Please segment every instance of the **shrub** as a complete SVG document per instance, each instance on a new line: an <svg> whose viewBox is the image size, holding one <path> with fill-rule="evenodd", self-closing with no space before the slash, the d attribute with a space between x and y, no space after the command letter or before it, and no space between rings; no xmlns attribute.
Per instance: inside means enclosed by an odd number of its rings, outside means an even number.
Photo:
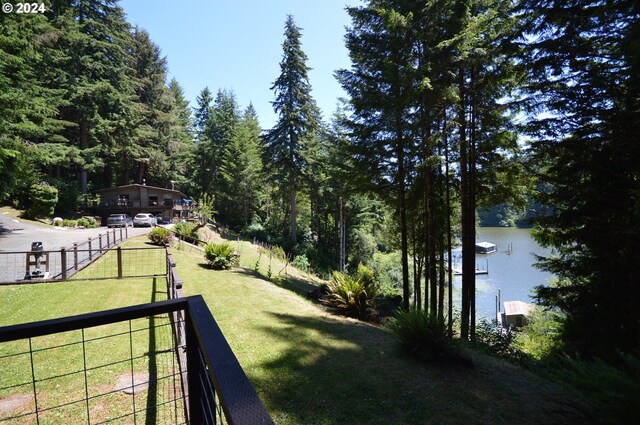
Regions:
<svg viewBox="0 0 640 425"><path fill-rule="evenodd" d="M283 248L277 245L273 245L270 250L273 256L283 261L285 261L287 257L285 252Z"/></svg>
<svg viewBox="0 0 640 425"><path fill-rule="evenodd" d="M373 320L378 316L373 301L378 293L372 271L363 265L359 265L357 273L353 275L340 272L334 272L331 279L327 284L327 295L322 298L322 303L342 310L345 315L358 318L362 320Z"/></svg>
<svg viewBox="0 0 640 425"><path fill-rule="evenodd" d="M257 223L252 223L243 230L242 232L246 237L264 242L269 242L269 236L266 230L261 224Z"/></svg>
<svg viewBox="0 0 640 425"><path fill-rule="evenodd" d="M61 224L62 227L76 227L78 223L77 222L76 220L70 219L64 219Z"/></svg>
<svg viewBox="0 0 640 425"><path fill-rule="evenodd" d="M199 227L198 223L188 222L178 222L173 228L174 232L178 234L189 238L198 239L198 235L197 231Z"/></svg>
<svg viewBox="0 0 640 425"><path fill-rule="evenodd" d="M33 205L26 212L27 217L32 218L40 218L50 216L53 214L56 205L58 201L58 191L56 188L45 183L35 184L30 187L29 193L29 197Z"/></svg>
<svg viewBox="0 0 640 425"><path fill-rule="evenodd" d="M239 254L233 250L228 241L220 244L210 243L205 246L205 257L210 267L217 270L228 269L239 264Z"/></svg>
<svg viewBox="0 0 640 425"><path fill-rule="evenodd" d="M150 231L147 235L150 240L152 244L157 245L165 246L169 244L171 237L172 233L168 229L160 227L156 227Z"/></svg>
<svg viewBox="0 0 640 425"><path fill-rule="evenodd" d="M86 228L95 228L97 227L97 223L94 217L83 217L77 220L77 225Z"/></svg>
<svg viewBox="0 0 640 425"><path fill-rule="evenodd" d="M450 336L446 322L435 314L431 314L413 307L408 310L398 310L389 325L392 330L397 337L404 352L421 362L440 362L445 361L457 363L472 367L473 363L469 357L456 346Z"/></svg>
<svg viewBox="0 0 640 425"><path fill-rule="evenodd" d="M305 272L308 272L309 268L309 261L306 256L306 255L302 254L304 255L299 255L295 257L292 263L292 265L296 268Z"/></svg>

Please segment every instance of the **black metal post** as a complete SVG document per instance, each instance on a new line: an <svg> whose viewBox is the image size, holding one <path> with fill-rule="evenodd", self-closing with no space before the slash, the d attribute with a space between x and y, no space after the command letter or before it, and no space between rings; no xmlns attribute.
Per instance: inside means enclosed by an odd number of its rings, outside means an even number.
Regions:
<svg viewBox="0 0 640 425"><path fill-rule="evenodd" d="M185 321L186 328L187 364L187 385L189 397L188 404L188 409L189 423L194 424L199 424L203 423L203 413L201 408L202 390L200 383L200 377L203 372L200 359L199 346L193 323L188 316Z"/></svg>
<svg viewBox="0 0 640 425"><path fill-rule="evenodd" d="M117 263L118 275L118 279L122 279L123 278L122 265L122 251L121 247L118 247L117 250Z"/></svg>
<svg viewBox="0 0 640 425"><path fill-rule="evenodd" d="M74 270L77 271L78 269L78 254L77 247L78 247L77 243L73 243L74 257Z"/></svg>
<svg viewBox="0 0 640 425"><path fill-rule="evenodd" d="M99 246L99 250L101 256L102 254L102 234L98 234Z"/></svg>
<svg viewBox="0 0 640 425"><path fill-rule="evenodd" d="M88 238L88 242L89 258L90 262L92 259L92 239L90 238Z"/></svg>
<svg viewBox="0 0 640 425"><path fill-rule="evenodd" d="M65 248L61 248L60 252L61 258L61 266L62 272L61 276L63 281L67 281L67 261L66 250Z"/></svg>

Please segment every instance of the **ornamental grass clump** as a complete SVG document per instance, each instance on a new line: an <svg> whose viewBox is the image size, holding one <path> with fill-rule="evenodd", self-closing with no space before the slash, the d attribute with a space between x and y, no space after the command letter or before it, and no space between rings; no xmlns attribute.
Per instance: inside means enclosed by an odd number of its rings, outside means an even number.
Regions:
<svg viewBox="0 0 640 425"><path fill-rule="evenodd" d="M399 341L402 350L411 357L423 363L442 362L458 363L468 367L473 367L473 363L470 357L457 346L449 334L448 327L444 319L417 308L413 307L408 310L398 310L389 325Z"/></svg>
<svg viewBox="0 0 640 425"><path fill-rule="evenodd" d="M373 301L377 295L377 288L373 273L370 269L360 264L355 275L339 272L334 272L331 279L326 285L326 294L321 298L321 302L326 305L336 308L342 311L345 315L363 320L375 320L377 317L377 312Z"/></svg>
<svg viewBox="0 0 640 425"><path fill-rule="evenodd" d="M230 269L231 267L239 265L239 253L234 251L228 242L225 242L220 244L210 243L205 246L205 257L209 267L217 270Z"/></svg>

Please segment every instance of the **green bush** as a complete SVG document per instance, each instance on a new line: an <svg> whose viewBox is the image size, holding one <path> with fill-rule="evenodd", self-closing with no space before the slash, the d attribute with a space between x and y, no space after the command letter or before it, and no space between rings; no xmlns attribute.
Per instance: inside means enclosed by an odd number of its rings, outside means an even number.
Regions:
<svg viewBox="0 0 640 425"><path fill-rule="evenodd" d="M309 268L309 261L306 255L302 254L304 255L300 255L296 256L292 262L292 265L296 268L302 271L307 272L308 272Z"/></svg>
<svg viewBox="0 0 640 425"><path fill-rule="evenodd" d="M162 227L157 227L148 232L147 236L154 245L158 245L165 246L169 244L172 235L171 231Z"/></svg>
<svg viewBox="0 0 640 425"><path fill-rule="evenodd" d="M173 231L182 236L188 237L189 238L198 239L198 235L197 231L199 227L198 223L188 222L179 222L173 227Z"/></svg>
<svg viewBox="0 0 640 425"><path fill-rule="evenodd" d="M30 187L29 195L32 205L26 212L26 216L30 218L41 218L51 216L53 213L58 200L58 191L56 188L45 183L35 184Z"/></svg>
<svg viewBox="0 0 640 425"><path fill-rule="evenodd" d="M220 244L210 243L205 246L205 257L209 266L210 267L217 270L228 269L239 264L239 254L233 250L228 241Z"/></svg>
<svg viewBox="0 0 640 425"><path fill-rule="evenodd" d="M334 272L331 279L327 284L326 288L327 294L320 300L323 304L337 308L343 311L345 315L358 318L362 320L375 320L377 317L377 312L373 302L377 294L377 288L372 271L365 266L359 265L357 273L353 275L340 272Z"/></svg>
<svg viewBox="0 0 640 425"><path fill-rule="evenodd" d="M270 250L273 256L283 261L285 261L287 257L285 252L283 248L277 245L273 245Z"/></svg>
<svg viewBox="0 0 640 425"><path fill-rule="evenodd" d="M471 359L455 345L449 333L446 321L435 314L431 314L413 307L408 310L398 310L389 325L392 330L397 337L404 352L421 362L440 362L445 361L463 364L467 366L473 366Z"/></svg>
<svg viewBox="0 0 640 425"><path fill-rule="evenodd" d="M98 225L96 219L93 217L87 216L89 217L83 217L77 220L77 225L86 228L96 228Z"/></svg>
<svg viewBox="0 0 640 425"><path fill-rule="evenodd" d="M249 238L264 242L269 242L269 235L267 231L261 224L257 223L252 223L243 230L242 234Z"/></svg>
<svg viewBox="0 0 640 425"><path fill-rule="evenodd" d="M62 223L61 221L61 226L64 227L75 227L79 224L78 223L76 220L70 219L63 219Z"/></svg>

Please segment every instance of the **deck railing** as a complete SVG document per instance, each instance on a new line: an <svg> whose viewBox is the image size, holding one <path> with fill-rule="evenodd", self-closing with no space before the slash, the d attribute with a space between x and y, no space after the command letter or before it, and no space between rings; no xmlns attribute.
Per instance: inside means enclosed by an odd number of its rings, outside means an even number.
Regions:
<svg viewBox="0 0 640 425"><path fill-rule="evenodd" d="M61 417L62 421L52 423L107 423L114 422L190 424L273 424L272 420L232 351L202 296L184 297L181 280L170 247L151 249L155 252L162 251L165 258L162 267L166 273L167 295L169 300L64 318L0 328L0 373L4 377L0 382L0 399L8 400L16 396L26 398L22 409L0 413L0 424L26 421L30 423L49 423L52 418ZM110 373L119 375L119 384L110 388L96 378ZM59 391L56 383L60 381L70 385L69 379L75 383L74 389L64 391L62 397L50 396ZM117 406L106 406L124 391L131 397L130 403L116 402ZM134 252L119 248L111 250L120 258ZM61 349L64 354L63 360L53 365L51 361ZM157 291L158 274L154 274L152 293ZM145 389L147 395L137 395L139 389ZM110 415L105 416L105 411L116 411Z"/></svg>
<svg viewBox="0 0 640 425"><path fill-rule="evenodd" d="M0 418L0 422L22 420L39 422L57 416L62 416L73 407L73 411L65 414L75 416L75 420L65 423L104 423L125 418L148 420L151 414L157 416L164 406L169 406L168 415L163 417L163 423L218 424L272 424L273 422L246 376L202 297L194 296L81 315L0 328L0 343L23 341L25 349L0 356L0 362L16 362L19 357L28 364L30 380L1 386L0 393L17 392L24 394L27 388L31 394L26 413ZM112 337L122 337L122 331L91 338L84 337L90 329L120 323L126 325L125 339L132 340L134 332L158 332L156 327L137 329L131 325L135 320L154 318L157 322L177 312L182 312L184 320L174 325L185 327L185 343L183 347L175 338L170 353L175 365L179 363L179 354L183 349L186 357L186 372L173 368L162 374L150 375L146 382L137 379L136 363L138 359L132 342L127 358L88 367L94 362L88 355L88 345ZM70 372L61 372L53 376L39 376L44 371L49 371L51 367L38 364L39 359L46 362L47 356L38 355L43 350L34 346L34 340L50 335L76 331L77 340L47 349L75 346L82 354L84 367ZM81 388L76 393L81 395L78 399L66 400L50 405L41 389L53 380L77 375ZM101 368L113 367L130 363L130 376L123 387L108 391L100 390L105 385L92 385L89 377ZM128 388L132 394L133 402L128 410L119 405L120 410L114 417L104 417L104 406L98 401ZM143 408L135 403L136 387L146 385L156 388L159 382L165 382L171 390L165 395L147 395ZM188 392L183 393L175 381L185 375ZM144 356L156 355L166 350L156 346L154 350L149 350Z"/></svg>

